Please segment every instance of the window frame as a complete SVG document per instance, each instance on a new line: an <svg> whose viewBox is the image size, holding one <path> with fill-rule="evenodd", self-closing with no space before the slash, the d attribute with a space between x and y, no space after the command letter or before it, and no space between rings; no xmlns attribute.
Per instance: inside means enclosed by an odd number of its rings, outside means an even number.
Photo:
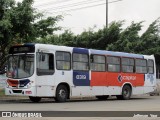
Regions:
<svg viewBox="0 0 160 120"><path fill-rule="evenodd" d="M90 69L89 58L89 54L83 53L78 53L74 52L76 53L72 53L72 69L75 71L89 71ZM78 70L73 68L74 64L74 62L85 63L87 63L88 67L88 70ZM78 54L87 55L88 61L86 62L78 61L74 61L74 57L73 59L74 54Z"/></svg>
<svg viewBox="0 0 160 120"><path fill-rule="evenodd" d="M148 73L147 60L146 59L136 58L135 61L135 73L138 74L147 74ZM144 73L140 73L136 71L137 65L136 64L136 60L142 60L146 61L146 67L145 65L146 69L146 72ZM145 67L143 66L137 66L140 67Z"/></svg>
<svg viewBox="0 0 160 120"><path fill-rule="evenodd" d="M113 56L110 55L106 56L106 70L107 72L111 72L120 73L121 71L121 57L119 56ZM108 61L108 59L107 61L108 57L115 57L120 59L120 63L118 64L109 64L112 65L119 65L119 71L109 71L108 67L109 69L108 64L109 66Z"/></svg>
<svg viewBox="0 0 160 120"><path fill-rule="evenodd" d="M90 57L90 70L96 72L106 72L106 56L104 55L95 54L91 54ZM99 64L104 64L105 68L105 70L104 71L100 70L102 71L96 70L91 70L91 65L92 63ZM104 60L105 63L92 62L91 60L91 56L92 58L94 56L100 56L104 57L105 61Z"/></svg>
<svg viewBox="0 0 160 120"><path fill-rule="evenodd" d="M57 70L61 70L70 71L71 70L71 53L67 51L57 51L55 52L55 56L56 68ZM57 52L69 53L70 59L70 61L66 61L67 62L69 62L70 64L69 69L58 69L57 66L57 61L64 61L66 60L57 60L57 55L56 57Z"/></svg>

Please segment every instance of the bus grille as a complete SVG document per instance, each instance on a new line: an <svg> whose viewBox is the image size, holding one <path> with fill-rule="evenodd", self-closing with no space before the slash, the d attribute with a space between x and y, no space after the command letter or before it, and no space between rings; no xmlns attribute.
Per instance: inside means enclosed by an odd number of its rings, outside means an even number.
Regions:
<svg viewBox="0 0 160 120"><path fill-rule="evenodd" d="M22 90L12 90L14 94L15 93L22 93Z"/></svg>

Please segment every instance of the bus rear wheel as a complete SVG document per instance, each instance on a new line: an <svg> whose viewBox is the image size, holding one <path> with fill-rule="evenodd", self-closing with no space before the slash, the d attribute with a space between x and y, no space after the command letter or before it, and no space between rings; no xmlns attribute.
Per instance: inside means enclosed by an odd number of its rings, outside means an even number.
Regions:
<svg viewBox="0 0 160 120"><path fill-rule="evenodd" d="M104 95L102 96L96 96L96 98L100 100L104 100L108 99L109 95Z"/></svg>
<svg viewBox="0 0 160 120"><path fill-rule="evenodd" d="M40 102L41 98L42 97L35 97L29 96L29 99L33 102L37 103Z"/></svg>
<svg viewBox="0 0 160 120"><path fill-rule="evenodd" d="M66 102L67 98L68 98L69 92L66 86L65 85L62 85L58 86L58 87L56 91L56 97L55 98L56 102Z"/></svg>
<svg viewBox="0 0 160 120"><path fill-rule="evenodd" d="M129 100L131 96L132 92L131 87L129 85L125 85L122 90L122 95L118 95L116 96L118 100Z"/></svg>

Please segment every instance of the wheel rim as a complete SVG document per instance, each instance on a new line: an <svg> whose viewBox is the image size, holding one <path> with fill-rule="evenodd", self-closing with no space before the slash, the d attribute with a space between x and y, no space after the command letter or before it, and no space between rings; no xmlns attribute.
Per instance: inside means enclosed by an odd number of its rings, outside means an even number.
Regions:
<svg viewBox="0 0 160 120"><path fill-rule="evenodd" d="M127 97L130 95L130 91L127 89L125 89L123 93L124 96Z"/></svg>
<svg viewBox="0 0 160 120"><path fill-rule="evenodd" d="M67 98L66 97L66 91L63 89L62 88L59 92L59 96L63 99Z"/></svg>

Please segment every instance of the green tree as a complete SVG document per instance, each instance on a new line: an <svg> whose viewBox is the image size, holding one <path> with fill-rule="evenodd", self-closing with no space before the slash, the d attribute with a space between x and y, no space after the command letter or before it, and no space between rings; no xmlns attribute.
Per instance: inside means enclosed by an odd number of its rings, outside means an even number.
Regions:
<svg viewBox="0 0 160 120"><path fill-rule="evenodd" d="M75 39L75 35L69 30L65 30L64 33L63 33L59 35L59 39L58 40L55 44L69 46L74 46L74 43L73 43Z"/></svg>
<svg viewBox="0 0 160 120"><path fill-rule="evenodd" d="M154 21L154 22L149 25L148 29L144 32L140 38L140 40L137 45L135 49L137 50L134 52L139 53L151 55L152 54L154 55L156 59L156 63L157 69L160 69L160 18L158 18L158 19Z"/></svg>
<svg viewBox="0 0 160 120"><path fill-rule="evenodd" d="M160 22L158 18L157 20L156 20L152 23L151 23L146 31L141 35L140 40L137 45L136 48L136 50L134 50L138 53L147 54L156 54L160 55L160 45L159 47L160 43L160 32L159 27L160 29Z"/></svg>
<svg viewBox="0 0 160 120"><path fill-rule="evenodd" d="M92 42L94 39L95 33L94 32L94 28L88 28L90 29L86 30L79 35L77 35L75 40L74 41L74 46L76 47L89 48L93 48L92 44L94 43Z"/></svg>
<svg viewBox="0 0 160 120"><path fill-rule="evenodd" d="M49 17L44 19L44 15L38 12L32 7L33 3L33 0L24 0L21 2L15 3L15 1L13 0L0 0L0 44L1 58L3 58L5 58L8 47L13 44L16 43L34 42L36 40L35 39L49 35L53 34L53 32L59 29L60 29L60 27L56 27L56 23L63 18L61 17L63 16ZM1 67L4 64L5 60L6 59L3 60L1 59L0 64Z"/></svg>
<svg viewBox="0 0 160 120"><path fill-rule="evenodd" d="M93 42L94 44L94 48L97 49L106 50L106 47L112 43L116 42L119 38L121 36L119 36L122 29L121 28L122 24L123 26L123 21L117 21L119 22L114 22L110 23L108 28L104 27L101 31L101 28L96 34L96 38Z"/></svg>
<svg viewBox="0 0 160 120"><path fill-rule="evenodd" d="M60 44L59 41L59 36L55 34L51 35L47 35L46 37L40 38L38 38L33 42L37 43L48 44L52 44L56 45Z"/></svg>
<svg viewBox="0 0 160 120"><path fill-rule="evenodd" d="M13 37L12 30L11 30L13 26L10 20L11 19L11 15L13 11L14 10L9 8L13 8L15 4L16 3L12 0L0 0L0 68L3 67L4 62L5 64L6 59L5 54L6 56L5 52L6 54L6 49L8 45L11 41Z"/></svg>
<svg viewBox="0 0 160 120"><path fill-rule="evenodd" d="M136 23L132 22L131 25L122 31L119 36L120 36L118 40L117 41L110 44L107 48L108 50L117 51L130 52L134 53L135 51L135 47L138 41L139 42L140 40L139 33L142 27L142 22Z"/></svg>

